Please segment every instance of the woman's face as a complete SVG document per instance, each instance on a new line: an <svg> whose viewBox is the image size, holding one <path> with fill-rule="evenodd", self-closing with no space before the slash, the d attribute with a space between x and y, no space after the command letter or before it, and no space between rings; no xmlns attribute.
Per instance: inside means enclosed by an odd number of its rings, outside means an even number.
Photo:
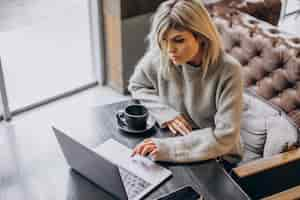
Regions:
<svg viewBox="0 0 300 200"><path fill-rule="evenodd" d="M169 29L164 36L162 44L163 46L167 51L169 57L174 64L177 65L183 64L188 62L192 63L197 64L197 60L199 60L200 44L199 39L194 36L190 31L181 31L174 29Z"/></svg>

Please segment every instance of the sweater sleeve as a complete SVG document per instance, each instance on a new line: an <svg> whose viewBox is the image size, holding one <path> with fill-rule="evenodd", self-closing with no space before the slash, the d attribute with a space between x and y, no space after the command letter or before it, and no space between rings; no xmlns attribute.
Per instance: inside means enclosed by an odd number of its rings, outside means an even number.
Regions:
<svg viewBox="0 0 300 200"><path fill-rule="evenodd" d="M180 114L176 110L166 104L162 103L159 96L158 85L158 70L157 70L159 66L156 66L160 63L155 63L152 61L156 59L153 54L147 53L139 62L135 69L133 74L130 79L128 88L133 98L139 99L141 103L147 107L150 113L156 120L161 128L164 123L173 119Z"/></svg>
<svg viewBox="0 0 300 200"><path fill-rule="evenodd" d="M241 72L240 65L236 65L232 71L233 72L225 72L221 76L219 83L216 90L216 103L217 111L214 117L215 125L214 127L210 127L203 129L196 130L186 136L179 136L171 138L161 138L163 139L153 138L153 140L158 148L158 154L153 159L158 161L181 162L189 162L212 159L230 153L240 141L240 129L242 106L242 95L243 87L241 77Z"/></svg>

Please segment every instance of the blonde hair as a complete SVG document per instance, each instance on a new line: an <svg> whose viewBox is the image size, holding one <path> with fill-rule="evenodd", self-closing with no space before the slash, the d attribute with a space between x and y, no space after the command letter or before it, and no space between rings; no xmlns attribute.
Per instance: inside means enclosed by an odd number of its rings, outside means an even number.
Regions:
<svg viewBox="0 0 300 200"><path fill-rule="evenodd" d="M204 79L208 69L209 65L217 62L220 55L223 49L223 46L219 34L208 13L205 7L202 5L201 0L169 0L162 3L158 8L152 19L152 24L150 32L148 36L149 44L149 50L156 50L160 49L160 53L162 73L164 78L167 79L169 78L173 68L174 68L172 63L168 57L166 50L161 45L164 35L169 29L173 28L177 30L186 30L192 32L196 37L200 37L205 43L203 51L204 51L202 62L202 78Z"/></svg>

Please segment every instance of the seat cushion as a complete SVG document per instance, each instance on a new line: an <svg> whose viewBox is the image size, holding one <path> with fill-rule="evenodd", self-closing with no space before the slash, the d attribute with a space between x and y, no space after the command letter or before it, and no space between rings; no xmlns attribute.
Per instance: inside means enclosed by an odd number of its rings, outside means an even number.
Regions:
<svg viewBox="0 0 300 200"><path fill-rule="evenodd" d="M268 116L279 115L280 113L280 111L269 103L265 102L267 101L261 98L262 97L257 97L255 94L251 93L251 90L247 90L247 88L243 95L243 100L244 104L243 113L247 115L255 115L259 117L262 116L266 117Z"/></svg>
<svg viewBox="0 0 300 200"><path fill-rule="evenodd" d="M257 159L262 157L264 153L264 148L266 141L268 131L267 130L267 121L268 117L279 116L279 111L273 108L273 107L259 99L253 95L245 92L243 96L244 102L244 107L242 115L241 126L241 140L244 147L244 155L242 161L244 163L254 159Z"/></svg>
<svg viewBox="0 0 300 200"><path fill-rule="evenodd" d="M244 152L243 159L236 165L240 166L250 161L255 160L263 157L259 154L253 152L247 149L244 149Z"/></svg>
<svg viewBox="0 0 300 200"><path fill-rule="evenodd" d="M263 116L258 116L254 115L251 113L244 113L243 116L242 120L241 135L244 147L244 149L260 155L262 156L263 155L264 147L266 139L267 132L266 127L266 118Z"/></svg>
<svg viewBox="0 0 300 200"><path fill-rule="evenodd" d="M264 150L263 157L267 157L275 155L282 152L287 151L292 148L296 147L298 139L298 129L289 121L285 115L279 115L275 116L272 116L268 117L266 123L267 131L267 135Z"/></svg>
<svg viewBox="0 0 300 200"><path fill-rule="evenodd" d="M298 130L295 124L282 112L264 101L253 94L248 92L244 92L243 99L244 97L244 107L242 115L241 128L241 140L244 147L244 154L241 164L263 157L267 157L275 155L290 149L296 146L298 141Z"/></svg>

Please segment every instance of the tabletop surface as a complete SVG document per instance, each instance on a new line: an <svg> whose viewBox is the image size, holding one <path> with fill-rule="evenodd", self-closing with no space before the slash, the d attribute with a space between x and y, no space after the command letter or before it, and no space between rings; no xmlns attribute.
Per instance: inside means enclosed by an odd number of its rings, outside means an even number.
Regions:
<svg viewBox="0 0 300 200"><path fill-rule="evenodd" d="M5 133L0 134L0 141L2 148L0 155L1 160L0 169L0 200L17 199L23 199L34 200L41 199L45 200L86 199L92 200L97 199L112 199L107 193L70 168L67 163L58 144L54 135L41 135L35 140L41 143L41 148L33 148L30 141L19 140L12 126L8 126L5 130ZM172 171L172 177L163 183L155 190L145 197L145 199L153 199L186 185L190 185L207 199L216 200L239 200L248 199L247 196L215 160L208 160L210 161L199 162L191 164L181 164L159 163ZM150 137L166 137L170 136L168 130L162 130L157 127L143 134L137 135L125 133L117 129L115 114L118 110L123 109L133 101L124 101L122 102L92 108L91 110L83 115L78 114L78 121L74 120L71 124L64 124L63 120L54 124L53 125L89 148L94 148L110 138L112 138L129 147L132 148L145 138ZM36 155L44 156L35 162ZM83 119L89 123L82 123ZM43 145L47 147L47 151L43 147Z"/></svg>

